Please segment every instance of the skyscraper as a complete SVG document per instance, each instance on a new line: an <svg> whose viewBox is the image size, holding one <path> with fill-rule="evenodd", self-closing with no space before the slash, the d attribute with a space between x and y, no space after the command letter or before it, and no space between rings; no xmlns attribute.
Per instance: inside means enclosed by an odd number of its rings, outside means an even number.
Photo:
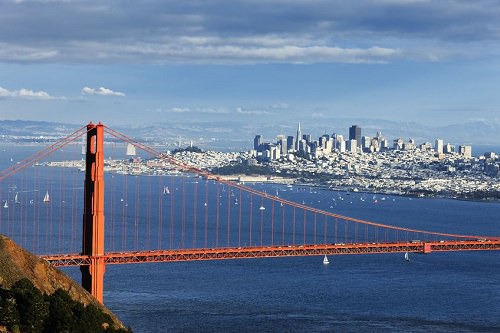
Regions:
<svg viewBox="0 0 500 333"><path fill-rule="evenodd" d="M254 139L254 149L257 151L259 151L261 147L262 143L262 136L260 135L256 135Z"/></svg>
<svg viewBox="0 0 500 333"><path fill-rule="evenodd" d="M301 139L301 134L300 123L299 121L298 126L296 139L296 143L295 147L296 151L299 151L299 143Z"/></svg>
<svg viewBox="0 0 500 333"><path fill-rule="evenodd" d="M288 136L287 139L287 151L294 151L295 149L295 144L294 137L292 136Z"/></svg>
<svg viewBox="0 0 500 333"><path fill-rule="evenodd" d="M442 154L443 152L444 145L444 141L441 139L437 139L435 142L435 150L438 154Z"/></svg>
<svg viewBox="0 0 500 333"><path fill-rule="evenodd" d="M357 144L360 144L361 142L361 129L360 127L356 125L352 125L349 129L349 140L356 140Z"/></svg>

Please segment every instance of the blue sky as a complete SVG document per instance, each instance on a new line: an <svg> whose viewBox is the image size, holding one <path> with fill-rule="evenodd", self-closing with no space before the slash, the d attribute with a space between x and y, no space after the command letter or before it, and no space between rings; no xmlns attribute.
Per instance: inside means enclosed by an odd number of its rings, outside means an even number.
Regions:
<svg viewBox="0 0 500 333"><path fill-rule="evenodd" d="M415 121L427 125L465 123L477 120L500 122L500 2L488 0L469 1L405 0L313 1L309 0L145 1L0 0L0 119L45 120L84 124L90 121L102 121L110 126L138 124L145 125L157 122L225 122L261 124L276 123L316 122L327 125L339 118Z"/></svg>

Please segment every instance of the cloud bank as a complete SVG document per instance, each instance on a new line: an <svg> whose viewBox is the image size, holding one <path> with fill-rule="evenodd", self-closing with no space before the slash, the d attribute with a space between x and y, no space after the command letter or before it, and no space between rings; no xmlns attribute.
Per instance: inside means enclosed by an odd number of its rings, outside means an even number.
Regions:
<svg viewBox="0 0 500 333"><path fill-rule="evenodd" d="M50 63L63 62L104 63L119 62L149 64L184 63L246 64L265 63L382 63L404 60L437 61L451 57L470 57L499 56L500 49L500 2L485 0L428 1L424 0L382 0L338 1L274 0L255 2L246 0L224 1L133 1L124 6L119 0L100 1L90 0L85 2L65 1L4 1L0 15L0 61L7 62Z"/></svg>

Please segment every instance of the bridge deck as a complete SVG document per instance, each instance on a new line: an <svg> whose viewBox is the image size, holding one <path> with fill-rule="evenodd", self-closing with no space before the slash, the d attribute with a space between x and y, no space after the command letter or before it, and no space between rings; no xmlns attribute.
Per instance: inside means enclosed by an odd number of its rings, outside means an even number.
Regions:
<svg viewBox="0 0 500 333"><path fill-rule="evenodd" d="M425 242L376 243L336 244L308 245L253 247L225 248L209 248L174 250L164 250L129 252L111 252L99 257L107 264L116 264L185 261L234 259L249 258L262 258L296 256L330 255L373 254L405 252L422 253L454 251L467 251L500 250L500 239L492 240L472 240ZM89 265L91 257L78 254L68 255L50 255L41 257L55 266L70 266Z"/></svg>

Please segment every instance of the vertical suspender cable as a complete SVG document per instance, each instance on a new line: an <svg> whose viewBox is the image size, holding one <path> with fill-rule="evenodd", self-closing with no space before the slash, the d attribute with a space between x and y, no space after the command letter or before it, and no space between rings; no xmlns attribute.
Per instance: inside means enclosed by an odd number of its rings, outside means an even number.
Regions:
<svg viewBox="0 0 500 333"><path fill-rule="evenodd" d="M252 223L253 205L253 195L254 194L250 193L250 206L249 223L249 246L252 246Z"/></svg>
<svg viewBox="0 0 500 333"><path fill-rule="evenodd" d="M282 224L281 241L281 245L285 245L285 205L283 205L281 206L282 210Z"/></svg>
<svg viewBox="0 0 500 333"><path fill-rule="evenodd" d="M208 205L209 191L209 187L208 189L209 182L208 178L206 178L205 187L205 195L204 210L205 226L204 243L204 247L207 248L208 246Z"/></svg>
<svg viewBox="0 0 500 333"><path fill-rule="evenodd" d="M324 218L324 233L323 237L324 235L323 243L326 244L327 242L327 223L328 223L327 219L327 215L325 213Z"/></svg>
<svg viewBox="0 0 500 333"><path fill-rule="evenodd" d="M197 244L196 245L197 229L197 214L198 202L197 204L198 198L198 182L196 179L194 183L193 208L193 248L196 248Z"/></svg>
<svg viewBox="0 0 500 333"><path fill-rule="evenodd" d="M262 248L263 244L263 224L265 207L264 206L264 197L261 197L260 215L260 245Z"/></svg>
<svg viewBox="0 0 500 333"><path fill-rule="evenodd" d="M303 219L303 244L306 244L306 220L307 222L306 217L306 211L307 210L303 209L303 216L304 214Z"/></svg>
<svg viewBox="0 0 500 333"><path fill-rule="evenodd" d="M272 205L271 210L272 208L271 217L271 245L274 245L274 224L275 206L275 200L271 200Z"/></svg>
<svg viewBox="0 0 500 333"><path fill-rule="evenodd" d="M184 173L183 173L181 181L182 192L181 193L182 197L181 198L181 248L185 248L186 227L186 188L185 190L186 182L186 177Z"/></svg>
<svg viewBox="0 0 500 333"><path fill-rule="evenodd" d="M242 191L243 190L239 189L239 202L238 207L239 205L238 223L238 247L242 246L241 245L241 232L242 214L242 204L243 206L242 199Z"/></svg>
<svg viewBox="0 0 500 333"><path fill-rule="evenodd" d="M176 193L175 188L174 177L170 177L172 190L170 192L170 242L170 249L172 249L174 245L173 243L174 239L174 197Z"/></svg>
<svg viewBox="0 0 500 333"><path fill-rule="evenodd" d="M230 236L231 212L231 199L232 187L228 187L227 192L227 241L226 246L229 247L230 245Z"/></svg>
<svg viewBox="0 0 500 333"><path fill-rule="evenodd" d="M218 181L216 184L216 218L215 237L215 248L219 247L218 246L219 227L220 211L220 184Z"/></svg>

